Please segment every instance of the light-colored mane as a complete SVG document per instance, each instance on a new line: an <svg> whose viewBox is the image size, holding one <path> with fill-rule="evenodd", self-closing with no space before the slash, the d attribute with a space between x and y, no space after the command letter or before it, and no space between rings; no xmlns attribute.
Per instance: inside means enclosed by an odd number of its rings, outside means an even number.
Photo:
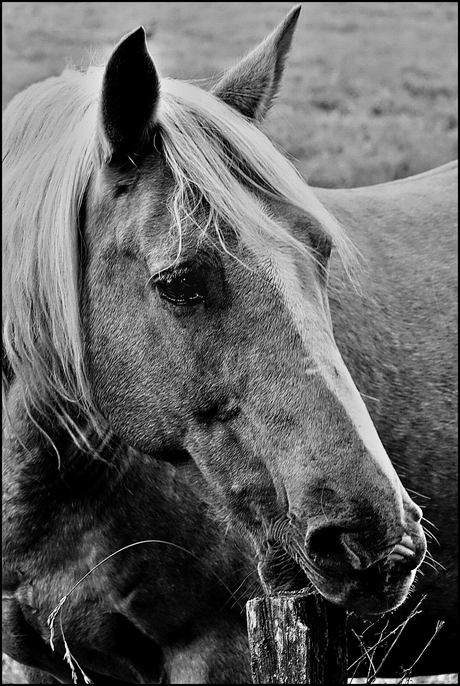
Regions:
<svg viewBox="0 0 460 686"><path fill-rule="evenodd" d="M79 216L90 179L95 170L109 158L111 152L98 129L98 109L103 69L94 67L85 74L70 71L30 87L11 102L4 115L3 226L3 341L8 361L13 373L21 382L26 410L51 411L77 441L79 432L72 418L72 405L95 421L96 416L84 367L79 309ZM161 84L162 94L155 124L160 127L163 153L174 177L175 189L170 206L172 221L180 241L182 226L198 221L196 210L202 198L210 210L206 221L200 217L199 233L215 232L221 244L225 242L219 227L225 222L243 242L270 241L281 248L287 245L301 252L308 250L268 211L268 201L274 197L302 210L319 223L330 238L346 264L353 263L354 252L339 226L290 163L257 127L212 95L188 83L163 78Z"/></svg>
<svg viewBox="0 0 460 686"><path fill-rule="evenodd" d="M32 416L40 416L47 406L76 439L80 433L71 416L71 407L77 405L89 415L93 415L83 361L79 311L78 217L86 188L93 170L98 94L100 90L100 76L96 71L86 75L70 70L61 75L33 85L15 97L3 115L3 308L2 312L3 344L11 371L19 381L25 409Z"/></svg>

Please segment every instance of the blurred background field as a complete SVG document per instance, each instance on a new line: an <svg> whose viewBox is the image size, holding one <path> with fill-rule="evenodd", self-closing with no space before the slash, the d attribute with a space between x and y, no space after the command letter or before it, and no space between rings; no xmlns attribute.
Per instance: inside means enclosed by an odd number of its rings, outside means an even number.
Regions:
<svg viewBox="0 0 460 686"><path fill-rule="evenodd" d="M298 168L311 184L332 187L366 185L403 177L434 167L457 157L458 123L457 51L458 9L456 2L307 2L303 6L281 94L267 122L268 133L296 160ZM138 2L122 3L88 2L3 2L3 106L22 88L51 74L59 74L68 63L83 67L92 61L101 62L123 34L143 23L148 33L150 50L162 74L191 80L215 77L271 31L292 6L293 2Z"/></svg>
<svg viewBox="0 0 460 686"><path fill-rule="evenodd" d="M265 124L270 136L293 158L299 170L313 186L348 187L378 183L421 172L457 157L458 123L457 51L458 9L457 2L304 2L280 96ZM150 50L161 74L184 79L206 79L215 78L268 34L295 3L289 2L3 2L3 75L2 106L27 85L62 71L69 63L83 68L90 63L102 63L118 40L126 33L142 23L148 32ZM458 683L457 675L414 679L410 683ZM3 683L21 683L20 677L9 664L3 664ZM399 683L395 680L379 680L375 683Z"/></svg>

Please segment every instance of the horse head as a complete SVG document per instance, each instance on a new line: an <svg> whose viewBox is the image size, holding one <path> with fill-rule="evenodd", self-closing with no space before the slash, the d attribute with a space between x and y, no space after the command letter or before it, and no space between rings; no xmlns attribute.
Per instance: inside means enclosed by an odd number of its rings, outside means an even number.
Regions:
<svg viewBox="0 0 460 686"><path fill-rule="evenodd" d="M160 78L146 46L142 27L125 36L113 51L103 74L95 139L96 157L82 210L81 307L85 365L95 404L116 432L131 445L155 458L192 466L203 477L208 497L253 543L259 563L259 574L268 592L299 589L311 585L332 602L365 614L392 610L404 600L426 550L420 511L402 486L335 343L328 306L327 283L329 257L333 247L347 261L354 252L339 226L264 134L260 126L276 95L299 12L296 7L269 37L206 92L193 85Z"/></svg>

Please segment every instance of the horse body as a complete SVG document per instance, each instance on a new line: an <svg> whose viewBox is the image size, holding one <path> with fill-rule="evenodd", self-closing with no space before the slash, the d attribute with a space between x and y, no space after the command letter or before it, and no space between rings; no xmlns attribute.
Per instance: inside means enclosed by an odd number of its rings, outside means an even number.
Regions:
<svg viewBox="0 0 460 686"><path fill-rule="evenodd" d="M10 271L4 331L11 371L6 404L8 418L5 443L5 650L13 659L71 683L67 662L79 665L95 682L246 683L250 678L243 605L253 594L314 587L328 599L362 615L395 609L404 601L426 550L419 510L399 481L373 424L407 485L431 499L424 510L439 528L441 551L431 550L447 571L425 572L424 585L447 589L443 608L433 590L417 632L423 637L428 617L445 618L450 610L452 501L451 462L453 356L447 342L451 330L450 277L453 224L452 177L450 169L379 187L346 191L308 190L250 121L262 119L276 93L298 13L295 9L271 36L206 94L186 85L160 82L139 30L119 43L91 97L84 94L88 77L63 77L33 92L48 107L48 129L38 124L44 147L56 149L56 156L40 161L42 208L26 214L27 199L13 179L21 178L21 135L33 145L35 117L26 93L15 106L24 111L20 132L10 120L6 162L10 175L7 210L15 228L7 239L7 259L21 253L23 273ZM368 264L360 290L351 288L347 271L348 243L326 208L348 229ZM416 666L440 672L452 667L438 647ZM402 639L387 670L391 672L411 654ZM54 620L54 634L47 625L48 615L75 584ZM56 137L53 129L73 119L72 135ZM393 615L393 622L410 607L407 602ZM332 243L343 260L329 259ZM71 162L78 170L72 179L65 175ZM59 196L62 208L46 202Z"/></svg>

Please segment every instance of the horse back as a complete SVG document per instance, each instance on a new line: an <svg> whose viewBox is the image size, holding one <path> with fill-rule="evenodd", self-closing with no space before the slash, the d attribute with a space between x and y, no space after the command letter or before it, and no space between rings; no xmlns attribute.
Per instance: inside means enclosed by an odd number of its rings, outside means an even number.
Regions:
<svg viewBox="0 0 460 686"><path fill-rule="evenodd" d="M451 254L451 247L457 245L458 209L457 193L458 185L458 161L456 160L414 176L373 186L345 189L331 189L315 188L316 195L331 211L350 235L367 261L378 266L382 249L393 259L393 271L397 271L400 261L399 256L417 261L422 258L428 246L435 249L430 256L433 261Z"/></svg>

